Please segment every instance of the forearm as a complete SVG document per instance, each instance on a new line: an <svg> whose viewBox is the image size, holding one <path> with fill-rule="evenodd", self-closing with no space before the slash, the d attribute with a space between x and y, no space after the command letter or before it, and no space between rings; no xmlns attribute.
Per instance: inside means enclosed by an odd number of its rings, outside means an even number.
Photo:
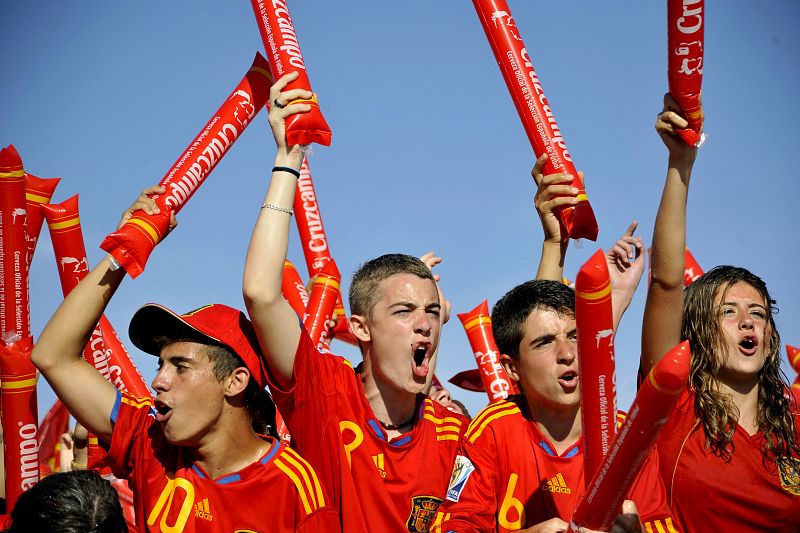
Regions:
<svg viewBox="0 0 800 533"><path fill-rule="evenodd" d="M568 245L568 241L560 242L554 242L545 240L542 245L541 257L536 277L539 280L547 280L562 281L564 261Z"/></svg>
<svg viewBox="0 0 800 533"><path fill-rule="evenodd" d="M686 210L689 184L692 167L691 162L676 162L670 161L664 188L655 223L651 252L651 283L658 284L665 288L682 290L683 282L685 249L686 245Z"/></svg>

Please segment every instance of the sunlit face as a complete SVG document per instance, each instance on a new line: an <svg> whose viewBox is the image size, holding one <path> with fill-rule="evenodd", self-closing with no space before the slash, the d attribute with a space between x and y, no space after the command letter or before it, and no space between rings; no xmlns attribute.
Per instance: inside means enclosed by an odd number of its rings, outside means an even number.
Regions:
<svg viewBox="0 0 800 533"><path fill-rule="evenodd" d="M219 419L224 405L224 385L215 378L205 345L192 342L176 342L162 347L159 362L159 369L151 385L156 393L154 405L157 411L156 421L161 425L167 441L174 445L197 446L205 436L209 434Z"/></svg>
<svg viewBox="0 0 800 533"><path fill-rule="evenodd" d="M434 373L435 362L432 358L438 344L440 329L440 306L437 289L433 280L420 278L415 275L402 273L385 279L378 285L379 297L364 322L370 344L368 351L374 380L380 385L415 394L427 389Z"/></svg>
<svg viewBox="0 0 800 533"><path fill-rule="evenodd" d="M520 383L528 404L533 410L544 409L557 410L576 409L580 404L578 380L577 337L575 318L549 309L534 309L529 315L525 323L525 333L519 347L519 360L504 358L509 375Z"/></svg>
<svg viewBox="0 0 800 533"><path fill-rule="evenodd" d="M722 364L719 377L723 383L751 382L758 379L758 374L765 364L770 333L769 314L763 298L753 286L744 282L738 282L730 287L725 293L721 288L715 298L715 308L722 338L723 353L719 354Z"/></svg>

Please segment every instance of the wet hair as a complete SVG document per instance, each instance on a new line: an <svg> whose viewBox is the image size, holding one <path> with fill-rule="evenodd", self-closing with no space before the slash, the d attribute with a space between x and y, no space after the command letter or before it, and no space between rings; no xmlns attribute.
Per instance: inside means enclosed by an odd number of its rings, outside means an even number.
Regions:
<svg viewBox="0 0 800 533"><path fill-rule="evenodd" d="M520 344L525 336L525 324L531 312L538 309L554 311L559 314L571 317L575 316L575 301L574 290L559 282L548 280L533 280L522 283L509 291L494 305L491 315L493 333L499 351L518 361Z"/></svg>
<svg viewBox="0 0 800 533"><path fill-rule="evenodd" d="M77 470L69 472L52 474L44 478L19 497L11 514L11 526L4 532L9 533L35 532L40 533L127 533L128 529L117 493L108 481L102 478L97 472L89 470Z"/></svg>
<svg viewBox="0 0 800 533"><path fill-rule="evenodd" d="M745 283L753 287L761 296L767 311L766 360L758 376L759 391L756 423L764 436L764 461L775 461L793 454L800 455L796 439L796 429L792 412L793 396L780 367L780 337L773 318L777 311L776 302L770 296L764 281L744 268L723 265L715 267L693 282L686 290L681 329L681 340L689 340L692 355L690 377L690 383L695 395L695 413L702 423L707 444L714 453L729 461L733 452L733 435L738 422L739 414L729 395L718 391L720 371L724 363L720 354L725 354L725 342L719 321L719 306L715 304L718 293L723 301L728 290L736 283Z"/></svg>
<svg viewBox="0 0 800 533"><path fill-rule="evenodd" d="M227 346L212 342L205 336L188 329L177 338L158 336L154 340L161 350L168 345L180 342L191 342L204 345L206 349L205 352L212 365L212 372L217 380L221 382L231 374L236 368L247 367L243 360ZM254 431L259 434L277 436L275 417L276 409L269 394L259 387L255 379L251 376L244 392L244 403L251 420Z"/></svg>
<svg viewBox="0 0 800 533"><path fill-rule="evenodd" d="M396 274L411 274L423 279L428 279L435 284L435 279L430 269L419 258L402 254L386 254L371 260L361 265L354 275L351 284L349 294L349 301L351 313L357 315L368 316L380 296L378 288L382 281Z"/></svg>

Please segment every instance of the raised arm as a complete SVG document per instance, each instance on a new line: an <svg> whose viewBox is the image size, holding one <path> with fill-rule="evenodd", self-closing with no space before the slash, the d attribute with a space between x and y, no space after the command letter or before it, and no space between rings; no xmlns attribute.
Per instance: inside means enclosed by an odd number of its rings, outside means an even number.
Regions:
<svg viewBox="0 0 800 533"><path fill-rule="evenodd" d="M685 128L688 124L681 114L681 109L668 93L664 98L664 109L657 119L655 128L669 151L667 175L655 223L651 252L651 281L648 291L643 321L641 363L642 375L647 375L658 360L673 346L679 342L683 302L683 280L686 239L686 208L690 177L697 150L685 144L675 133L675 128Z"/></svg>
<svg viewBox="0 0 800 533"><path fill-rule="evenodd" d="M110 254L99 263L69 294L58 308L42 332L32 352L33 362L69 411L79 422L93 433L106 440L110 439L112 428L110 417L116 398L116 389L82 358L83 350L111 298L124 278L126 272L121 268L113 268ZM162 187L152 187L145 190L133 205L124 212L120 226L136 211L142 209L151 214L158 209L149 195L166 192ZM176 224L173 216L170 227Z"/></svg>
<svg viewBox="0 0 800 533"><path fill-rule="evenodd" d="M252 234L246 257L243 279L243 293L245 304L259 339L269 370L280 386L288 388L292 382L294 359L300 336L300 324L297 316L281 293L281 282L284 262L287 254L291 215L299 171L303 160L303 153L299 145L287 146L285 132L285 121L290 115L310 111L311 105L301 103L289 103L299 99L311 99L312 93L299 89L283 91L287 84L298 76L294 71L277 80L270 92L271 108L269 114L269 121L275 140L277 150L274 167L266 195ZM297 177L293 172L281 169L297 170Z"/></svg>
<svg viewBox="0 0 800 533"><path fill-rule="evenodd" d="M542 170L544 164L548 158L547 154L543 154L536 162L531 174L537 186L537 191L534 198L534 204L541 222L544 236L543 240L541 257L536 279L544 279L562 282L564 260L568 245L568 240L563 237L563 229L554 211L557 207L577 204L577 197L578 189L571 186L572 176L562 173L543 175ZM583 180L583 174L579 171L578 176Z"/></svg>

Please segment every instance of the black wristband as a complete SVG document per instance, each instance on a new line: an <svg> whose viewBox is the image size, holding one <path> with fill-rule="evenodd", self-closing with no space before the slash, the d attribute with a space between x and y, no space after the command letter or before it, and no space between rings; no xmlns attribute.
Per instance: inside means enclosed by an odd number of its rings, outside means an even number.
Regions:
<svg viewBox="0 0 800 533"><path fill-rule="evenodd" d="M299 179L300 177L300 172L297 170L293 168L281 166L277 166L273 167L272 172L285 172L289 173L293 175L297 178Z"/></svg>

